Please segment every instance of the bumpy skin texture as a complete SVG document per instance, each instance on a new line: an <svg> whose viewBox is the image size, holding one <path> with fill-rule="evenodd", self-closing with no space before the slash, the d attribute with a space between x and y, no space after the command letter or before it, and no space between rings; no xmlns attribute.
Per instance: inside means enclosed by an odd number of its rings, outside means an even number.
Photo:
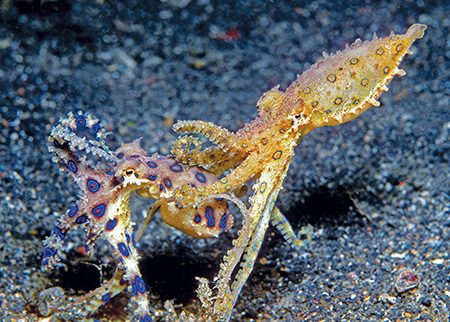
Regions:
<svg viewBox="0 0 450 322"><path fill-rule="evenodd" d="M202 150L199 139L192 136L182 137L174 145L172 151L178 163L171 157L147 156L136 142L124 146L114 154L109 151L103 140L105 134L96 119L82 114L72 115L52 132L50 149L61 166L70 173L82 190L80 202L69 210L46 241L43 264L51 268L63 258L60 249L68 229L81 224L88 228L87 244L91 244L99 237L106 238L114 248L123 272L118 271L112 281L79 300L89 300L91 312L104 300L124 289L116 284L122 277L129 282L137 307L134 312L143 322L150 319L145 286L139 273L137 253L130 221L129 198L131 193L136 192L145 197L158 199L163 221L194 237L213 237L233 224L230 215L225 222L226 206L223 200L209 199L213 196L237 192L250 180L256 180L241 232L224 258L211 290L208 279L199 278L198 295L204 308L203 318L217 320L228 320L236 300L253 267L270 220L290 239L295 242L291 227L274 205L299 140L314 128L342 124L355 118L373 106L379 106L377 98L385 91L393 76L406 74L397 68L414 41L423 36L426 26L417 24L410 27L405 35L396 35L363 43L358 40L343 51L319 61L303 74L284 92L277 87L264 94L258 102L259 116L234 134L214 124L200 121L186 121L177 123L174 127L175 131L198 133L212 141L216 146ZM205 175L205 182L197 182L196 171ZM160 166L160 173L156 171L148 162L154 162ZM213 175L222 176L220 180L213 180ZM196 320L185 312L184 317ZM212 215L207 205L215 210ZM203 216L198 223L197 214ZM154 214L151 209L148 218Z"/></svg>
<svg viewBox="0 0 450 322"><path fill-rule="evenodd" d="M219 175L228 170L222 178L201 190L185 187L176 193L176 201L186 206L194 204L200 195L207 195L237 190L251 179L258 179L253 186L254 193L250 200L248 233L250 237L245 245L235 245L246 249L240 261L241 266L229 288L229 278L234 267L229 265L228 257L233 256L233 250L226 255L220 271L215 280L215 291L209 288L208 281L202 278L198 293L208 315L214 319L227 320L243 285L251 272L273 209L275 201L281 188L298 141L311 130L319 127L343 124L357 117L373 106L379 106L378 97L387 90L387 86L395 75L405 75L404 71L397 68L415 40L423 37L426 25L415 24L411 26L404 35L395 35L385 38L362 42L358 40L343 51L327 57L314 65L300 76L286 91L282 91L277 87L265 93L257 103L259 112L258 117L234 134L214 124L198 121L181 121L174 125L174 130L178 132L201 134L217 145L204 151L200 149L198 139L191 136L182 138L175 144L172 151L177 159L192 166L199 165ZM189 151L190 144L196 147Z"/></svg>
<svg viewBox="0 0 450 322"><path fill-rule="evenodd" d="M161 156L157 155L147 156L145 152L139 145L139 140L126 144L119 148L114 154L120 159L116 172L116 177L120 177L121 173L126 173L137 178L146 178L152 183L136 191L142 196L160 200L160 211L163 221L169 225L195 238L203 238L216 237L221 233L229 229L233 223L233 218L227 211L227 202L224 200L210 199L206 202L202 202L199 207L195 209L189 208L180 208L173 202L168 199L176 188L185 186L189 186L194 188L201 187L211 184L216 180L216 177L207 171L199 167L190 167L180 164L171 156Z"/></svg>
<svg viewBox="0 0 450 322"><path fill-rule="evenodd" d="M233 222L232 216L228 212L227 202L222 199L205 199L199 202L199 207L178 208L174 202L167 198L173 190L183 185L202 187L214 182L216 177L200 167L190 167L181 165L171 156L147 156L137 141L123 145L113 154L104 143L105 133L98 120L89 115L79 113L71 114L54 128L49 139L50 145L49 150L54 154L54 161L60 164L62 170L68 173L78 185L81 191L78 202L69 209L59 220L52 233L44 242L43 263L45 268L50 269L60 263L63 258L62 245L67 233L74 227L84 226L87 232L85 249L87 253L99 237L106 239L112 247L119 263L118 271L112 280L86 296L71 301L73 310L78 311L78 316L85 316L91 313L103 303L124 289L126 284L116 282L123 279L129 283L135 305L133 311L136 318L145 321L150 319L146 287L139 270L138 263L139 257L130 216L129 200L132 193L136 192L145 197L157 199L162 218L166 223L196 238L215 237L230 228Z"/></svg>

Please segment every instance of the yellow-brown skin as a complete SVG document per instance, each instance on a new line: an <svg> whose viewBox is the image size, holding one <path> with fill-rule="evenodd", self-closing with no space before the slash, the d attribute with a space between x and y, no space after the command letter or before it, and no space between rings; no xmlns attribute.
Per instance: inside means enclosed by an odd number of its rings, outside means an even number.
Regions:
<svg viewBox="0 0 450 322"><path fill-rule="evenodd" d="M145 151L140 147L139 140L130 143L122 145L115 153L121 157L116 169L115 177L120 178L126 173L141 179L148 179L154 175L154 180L149 180L142 188L137 190L138 195L151 199L158 199L157 204L149 213L149 217L146 222L150 220L155 211L159 208L162 220L167 224L195 238L205 238L216 237L221 233L229 229L233 224L232 215L228 213L227 201L223 200L209 199L203 200L200 206L196 208L191 207L185 208L177 207L176 203L165 197L171 196L171 190L184 186L199 187L212 184L217 178L207 171L198 167L189 167L178 164L172 156L161 156L155 155L147 156ZM138 239L142 236L143 228L138 234ZM210 218L206 218L208 208L210 212ZM149 161L156 168L149 168Z"/></svg>
<svg viewBox="0 0 450 322"><path fill-rule="evenodd" d="M305 72L284 92L277 87L265 93L258 102L258 117L234 134L212 123L197 121L181 121L174 125L174 131L200 133L215 143L216 147L200 151L198 141L191 137L181 138L174 146L172 152L180 162L202 166L219 176L229 169L228 175L201 190L184 187L175 193L176 200L185 205L193 205L199 198L199 194L205 196L237 190L251 179L259 179L253 186L254 193L250 200L250 226L247 231L251 237L245 247L246 251L241 260L242 268L238 271L230 289L228 280L222 276L230 277L234 267L223 265L218 277L216 298L207 298L211 291L204 281L199 289L199 295L207 310L207 314L219 320L228 319L237 297L252 268L268 223L270 213L283 181L294 153L294 148L302 137L315 128L343 124L357 117L373 106L379 106L378 98L387 90L387 86L395 75L405 75L404 71L397 68L415 40L423 37L426 25L415 24L411 26L404 35L391 35L390 37L363 42L359 40L345 49L318 62ZM186 148L190 143L196 147L190 152ZM230 251L223 262L229 262L228 257L233 255Z"/></svg>
<svg viewBox="0 0 450 322"><path fill-rule="evenodd" d="M131 303L132 315L146 320L149 314L148 297L138 264L139 254L136 243L141 237L156 210L160 209L162 220L177 229L195 238L205 238L216 237L233 225L232 215L228 211L226 199L232 199L225 195L222 200L218 196L198 200L199 207L180 208L170 198L174 189L185 185L192 186L204 186L212 183L217 178L201 167L190 167L180 164L171 156L148 155L139 145L139 140L123 145L112 154L105 142L106 134L98 119L86 113L71 113L54 127L49 138L49 148L54 160L77 184L81 191L78 202L60 217L51 235L44 240L43 269L51 269L60 264L64 257L62 251L65 237L71 229L81 226L87 230L87 238L84 250L87 254L100 236L106 239L113 249L118 261L118 268L114 277L97 289L82 296L68 298L68 304L62 307L52 305L45 313L58 315L70 312L79 317L84 317L94 312L112 297L120 293L129 285L133 295ZM130 198L133 192L150 199L157 199L135 238L131 219ZM118 283L123 277L124 283ZM56 291L62 293L62 289Z"/></svg>

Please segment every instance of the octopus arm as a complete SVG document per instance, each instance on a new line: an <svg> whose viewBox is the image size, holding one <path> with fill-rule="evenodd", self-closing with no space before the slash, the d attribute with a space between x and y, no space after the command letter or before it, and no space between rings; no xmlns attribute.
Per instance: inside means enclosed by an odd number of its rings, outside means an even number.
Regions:
<svg viewBox="0 0 450 322"><path fill-rule="evenodd" d="M298 238L291 225L285 216L281 212L277 207L274 207L271 216L270 220L272 225L278 230L286 241L291 245L295 247L300 247L304 243Z"/></svg>
<svg viewBox="0 0 450 322"><path fill-rule="evenodd" d="M324 126L330 126L345 123L357 117L373 106L379 106L378 98L389 88L386 88L396 74L402 76L406 73L398 67L405 55L411 53L410 49L415 40L423 37L426 26L419 24L413 24L404 35L392 35L388 37L363 42L357 41L343 51L329 56L315 64L298 78L285 92L285 96L300 98L304 104L303 114L309 117L311 121L307 128L311 129ZM290 109L289 105L284 108Z"/></svg>
<svg viewBox="0 0 450 322"><path fill-rule="evenodd" d="M254 169L259 169L261 162L261 156L257 155L252 155L248 157L234 169L230 170L229 174L209 185L205 187L192 188L187 186L183 187L176 192L176 197L178 201L185 205L191 205L199 201L199 196L208 196L214 194L222 194L231 192L240 188L248 181L258 174L260 173Z"/></svg>
<svg viewBox="0 0 450 322"><path fill-rule="evenodd" d="M133 314L139 320L150 316L148 300L148 293L138 265L139 256L135 242L134 235L130 219L129 201L131 192L127 192L120 195L108 205L108 216L110 220L115 220L114 226L110 226L105 236L105 238L113 248L116 256L120 264L119 268L124 270L124 278L128 283L130 287L132 295L132 302L136 305Z"/></svg>
<svg viewBox="0 0 450 322"><path fill-rule="evenodd" d="M211 315L220 320L227 320L231 314L232 309L244 284L252 270L257 255L263 241L265 232L270 221L272 212L276 198L281 187L281 182L276 170L285 169L287 160L280 164L274 160L268 162L261 173L259 180L254 184L253 189L255 193L250 200L250 207L247 213L248 219L248 226L245 231L248 236L243 245L237 243L232 251L233 253L238 246L244 248L240 260L239 269L236 273L230 288L230 277L234 269L238 265L232 265L228 262L224 261L218 274L215 279L216 283L217 294L213 298L207 299L203 299L202 303L212 303L208 310ZM198 288L207 294L208 290L204 283Z"/></svg>
<svg viewBox="0 0 450 322"><path fill-rule="evenodd" d="M197 121L180 121L173 125L173 129L175 132L190 133L196 133L204 135L205 137L216 145L223 150L228 151L233 147L234 138L234 134L223 128L211 122Z"/></svg>
<svg viewBox="0 0 450 322"><path fill-rule="evenodd" d="M191 166L200 166L211 171L212 168L217 168L221 163L225 162L230 159L230 154L226 152L222 149L218 147L209 147L203 150L200 150L200 144L196 138L190 137L179 137L173 144L171 148L171 154L175 157L177 161Z"/></svg>

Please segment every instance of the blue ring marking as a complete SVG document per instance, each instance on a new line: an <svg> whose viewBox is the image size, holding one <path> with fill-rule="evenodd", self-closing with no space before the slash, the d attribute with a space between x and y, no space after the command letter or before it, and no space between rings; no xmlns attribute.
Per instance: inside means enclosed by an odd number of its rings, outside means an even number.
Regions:
<svg viewBox="0 0 450 322"><path fill-rule="evenodd" d="M201 216L197 214L194 218L194 222L198 224L199 223L201 222Z"/></svg>
<svg viewBox="0 0 450 322"><path fill-rule="evenodd" d="M73 173L76 173L78 170L76 163L74 161L70 160L67 165L68 169Z"/></svg>
<svg viewBox="0 0 450 322"><path fill-rule="evenodd" d="M43 257L46 258L54 256L57 252L56 249L49 247L45 247L43 251Z"/></svg>
<svg viewBox="0 0 450 322"><path fill-rule="evenodd" d="M205 183L206 182L206 178L204 174L199 172L198 171L195 176L197 180L201 183Z"/></svg>
<svg viewBox="0 0 450 322"><path fill-rule="evenodd" d="M86 127L86 117L83 115L76 115L78 114L75 115L76 120L77 130L79 127L82 128Z"/></svg>
<svg viewBox="0 0 450 322"><path fill-rule="evenodd" d="M52 231L51 235L55 235L56 236L62 240L66 239L65 238L65 236L61 229L55 225Z"/></svg>
<svg viewBox="0 0 450 322"><path fill-rule="evenodd" d="M183 171L183 169L181 165L177 163L175 163L169 167L170 170L174 172L179 172Z"/></svg>
<svg viewBox="0 0 450 322"><path fill-rule="evenodd" d="M125 243L121 242L119 244L118 242L118 247L119 251L124 257L128 257L129 256L129 252L128 248Z"/></svg>
<svg viewBox="0 0 450 322"><path fill-rule="evenodd" d="M156 168L157 167L157 163L152 161L148 161L147 164L150 168Z"/></svg>
<svg viewBox="0 0 450 322"><path fill-rule="evenodd" d="M76 223L81 224L85 223L86 221L87 223L87 217L84 215L79 216L76 220Z"/></svg>
<svg viewBox="0 0 450 322"><path fill-rule="evenodd" d="M92 209L92 213L94 216L95 217L99 218L103 216L105 213L106 208L105 204L102 203L96 206Z"/></svg>
<svg viewBox="0 0 450 322"><path fill-rule="evenodd" d="M135 283L133 281L132 284L132 294L135 296L138 294L137 287Z"/></svg>
<svg viewBox="0 0 450 322"><path fill-rule="evenodd" d="M104 294L101 299L103 299L101 300L105 303L109 301L111 297L111 293L106 293L108 294Z"/></svg>
<svg viewBox="0 0 450 322"><path fill-rule="evenodd" d="M170 189L172 186L172 181L168 178L166 178L162 181L164 181L164 185L168 188Z"/></svg>
<svg viewBox="0 0 450 322"><path fill-rule="evenodd" d="M90 129L90 133L93 135L96 135L100 129L101 127L99 123L96 123L92 125Z"/></svg>
<svg viewBox="0 0 450 322"><path fill-rule="evenodd" d="M210 227L214 227L215 224L214 211L209 205L205 210L205 216L207 220L207 226Z"/></svg>
<svg viewBox="0 0 450 322"><path fill-rule="evenodd" d="M116 218L112 219L108 220L108 221L105 226L105 229L108 231L112 231L115 227L117 223L117 219Z"/></svg>
<svg viewBox="0 0 450 322"><path fill-rule="evenodd" d="M70 218L74 217L77 213L78 211L78 207L75 205L74 205L70 207L67 213Z"/></svg>
<svg viewBox="0 0 450 322"><path fill-rule="evenodd" d="M128 245L129 244L131 240L130 235L128 234L125 235L126 239Z"/></svg>
<svg viewBox="0 0 450 322"><path fill-rule="evenodd" d="M117 154L117 158L122 159L124 156L124 154L120 152L120 153Z"/></svg>
<svg viewBox="0 0 450 322"><path fill-rule="evenodd" d="M114 172L112 171L106 171L105 173L110 176L113 176L114 174Z"/></svg>
<svg viewBox="0 0 450 322"><path fill-rule="evenodd" d="M100 189L100 185L96 180L92 179L88 179L87 182L87 187L90 192L95 193Z"/></svg>
<svg viewBox="0 0 450 322"><path fill-rule="evenodd" d="M159 188L159 190L162 191L163 189L163 187L160 183Z"/></svg>
<svg viewBox="0 0 450 322"><path fill-rule="evenodd" d="M228 214L224 213L226 214L223 214L220 220L219 225L220 228L225 229L227 227L228 219Z"/></svg>
<svg viewBox="0 0 450 322"><path fill-rule="evenodd" d="M146 288L145 283L141 277L140 276L136 276L134 280L134 282L137 287L137 291L142 294L144 294L146 292Z"/></svg>
<svg viewBox="0 0 450 322"><path fill-rule="evenodd" d="M149 175L149 180L154 181L157 179L157 175Z"/></svg>
<svg viewBox="0 0 450 322"><path fill-rule="evenodd" d="M152 322L152 318L148 315L146 315L142 317L139 319L139 322Z"/></svg>
<svg viewBox="0 0 450 322"><path fill-rule="evenodd" d="M138 247L138 245L135 239L134 231L131 235L131 238L133 246L137 249Z"/></svg>

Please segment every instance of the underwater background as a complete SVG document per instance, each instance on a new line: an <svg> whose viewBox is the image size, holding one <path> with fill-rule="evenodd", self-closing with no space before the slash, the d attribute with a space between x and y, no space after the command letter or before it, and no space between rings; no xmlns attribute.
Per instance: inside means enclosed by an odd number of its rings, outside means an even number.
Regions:
<svg viewBox="0 0 450 322"><path fill-rule="evenodd" d="M42 240L49 235L56 219L77 197L77 187L52 163L46 140L52 127L69 112L82 110L97 116L112 134L108 142L113 148L142 136L142 145L150 153L167 154L176 134L170 129L175 120L197 119L214 122L231 130L237 130L256 116L255 105L261 94L279 83L283 89L325 53L337 52L356 39L371 39L374 32L381 38L392 32L403 33L414 22L428 25L425 37L413 45L413 56L407 56L401 66L408 75L395 78L381 99L382 107L372 109L356 120L342 126L315 130L300 143L277 203L296 229L311 224L312 238L301 251L294 251L275 230L268 232L256 266L235 307L232 320L380 321L384 319L448 321L450 296L449 237L450 231L449 163L450 131L449 103L450 91L450 5L445 1L212 1L207 0L125 1L12 1L4 0L0 32L0 317L4 321L43 318L39 293L46 288L59 286L69 293L83 293L100 285L101 277L108 278L113 271L115 263L106 244L99 244L93 258L86 258L77 250L82 234L72 233L67 242L67 268L50 274L41 272ZM141 270L150 289L152 308L163 310L164 301L173 299L175 306L183 304L195 311L199 304L195 298L196 276L214 277L222 256L232 243L230 235L212 240L194 240L156 220L151 225L141 244ZM95 317L108 319L127 319L123 310L128 300L125 294L111 301ZM147 201L136 197L133 203L135 220L140 223L149 206ZM399 274L407 272L416 283L409 291L400 289Z"/></svg>

